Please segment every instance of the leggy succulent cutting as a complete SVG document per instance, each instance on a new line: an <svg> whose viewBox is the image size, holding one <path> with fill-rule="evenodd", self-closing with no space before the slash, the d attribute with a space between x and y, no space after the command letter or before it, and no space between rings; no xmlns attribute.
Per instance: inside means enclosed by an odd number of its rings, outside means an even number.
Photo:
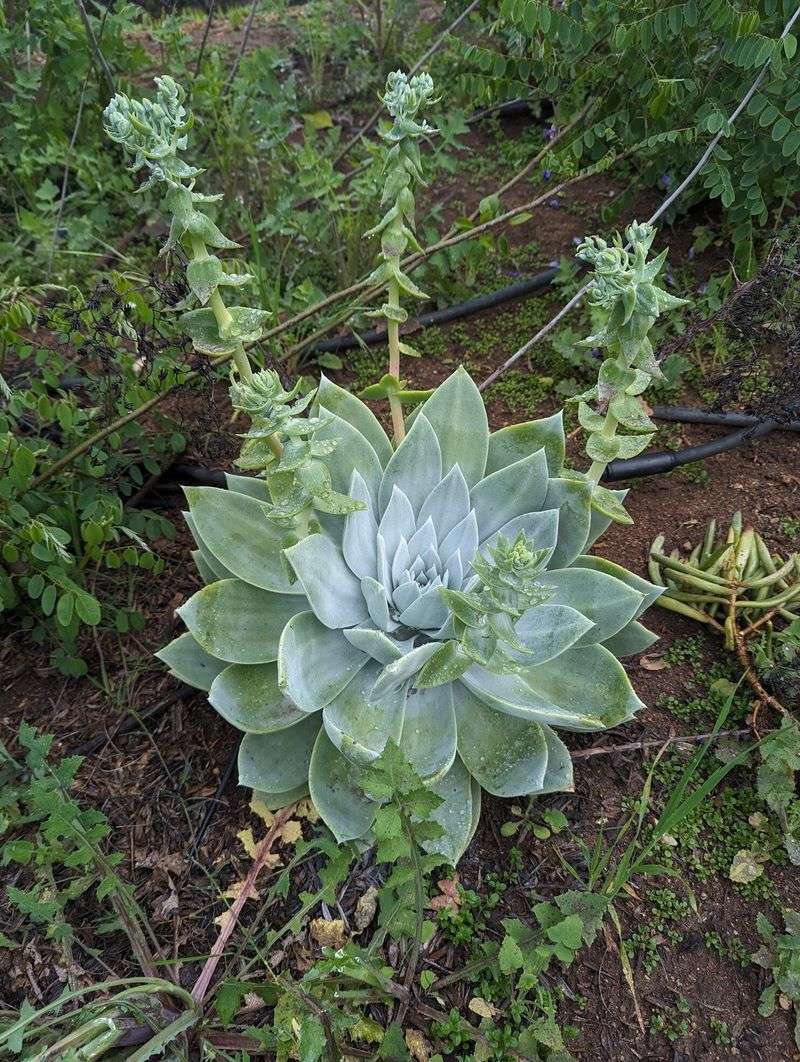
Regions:
<svg viewBox="0 0 800 1062"><path fill-rule="evenodd" d="M646 333L666 303L656 281L664 257L646 263L653 231L644 225L628 229L633 252L587 243L581 251L596 264L595 297L607 320L599 342L610 350L596 390L584 397L580 418L592 435L589 474L566 470L562 414L490 432L480 392L461 368L404 418L395 387L384 394L392 400L393 440L365 403L323 376L315 395L284 391L275 373L252 369L245 348L259 328L258 310L225 307L218 289L228 275L221 263L193 269L217 228L192 205L208 201L192 190L198 171L179 163L187 124L178 88L160 78L158 102L145 107L121 96L109 108L110 131L168 188L164 206L173 213L172 236L194 254L188 280L201 309L190 310L182 319L201 350L232 353L236 369L231 398L252 420L238 464L256 476L229 476L227 489L190 487L188 522L198 544L194 556L205 585L178 610L188 630L158 654L178 677L208 692L209 701L225 719L243 731L238 777L276 808L308 793L339 840L368 838L377 807L359 786L360 772L392 741L443 802L435 814L445 833L434 845L455 863L477 827L482 790L505 797L572 789L572 762L558 730L591 731L628 721L641 705L618 658L644 650L655 638L638 620L663 589L588 551L613 519L629 522L620 493L598 485L604 463L640 444L647 417L636 397L656 370ZM397 210L381 235L413 225L407 178L419 175L415 144L403 140L405 178L397 184ZM395 72L386 87L396 125L400 99L413 106L410 121L432 93L429 81L415 87ZM396 263L382 247L391 305L396 307ZM394 340L399 313L387 314ZM636 433L632 439L618 433L620 425Z"/></svg>

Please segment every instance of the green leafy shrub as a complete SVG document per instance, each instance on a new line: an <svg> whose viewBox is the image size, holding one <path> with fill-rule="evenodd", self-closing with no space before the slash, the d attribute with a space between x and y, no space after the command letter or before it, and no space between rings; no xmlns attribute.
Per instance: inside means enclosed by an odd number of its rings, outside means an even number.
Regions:
<svg viewBox="0 0 800 1062"><path fill-rule="evenodd" d="M605 0L554 5L536 0L502 0L491 8L493 40L466 46L463 85L468 96L492 101L522 96L555 103L555 125L565 126L587 102L592 109L561 144L547 168L571 173L577 165L635 152L641 182L667 189L692 166L702 145L721 130L724 135L683 205L706 195L720 200L724 207L740 270L753 268L753 233L767 222L770 206L781 202L793 186L800 148L800 82L793 60L798 41L792 32L780 39L785 22L795 9L791 0L760 0L756 3L687 0L665 6L654 1ZM758 68L769 59L769 73L732 128L727 118L741 101Z"/></svg>

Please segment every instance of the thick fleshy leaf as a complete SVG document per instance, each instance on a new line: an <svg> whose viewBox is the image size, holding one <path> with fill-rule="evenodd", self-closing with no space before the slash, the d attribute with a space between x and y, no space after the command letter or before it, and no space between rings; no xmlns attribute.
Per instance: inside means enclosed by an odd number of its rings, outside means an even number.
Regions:
<svg viewBox="0 0 800 1062"><path fill-rule="evenodd" d="M385 666L375 684L373 690L373 697L382 697L387 694L401 689L403 685L417 673L437 649L439 643L431 642L413 649L397 660Z"/></svg>
<svg viewBox="0 0 800 1062"><path fill-rule="evenodd" d="M309 791L313 803L339 843L363 837L371 827L378 805L366 797L357 782L358 769L337 750L322 728L319 733L314 747L308 774Z"/></svg>
<svg viewBox="0 0 800 1062"><path fill-rule="evenodd" d="M657 641L659 636L654 633L637 621L633 621L616 634L602 643L611 652L619 659L639 654L647 650Z"/></svg>
<svg viewBox="0 0 800 1062"><path fill-rule="evenodd" d="M191 551L191 555L201 579L205 585L218 580L221 577L215 572L212 569L204 558L200 548Z"/></svg>
<svg viewBox="0 0 800 1062"><path fill-rule="evenodd" d="M442 469L445 474L455 465L459 465L469 488L473 487L485 474L489 437L487 417L482 397L476 386L464 368L460 366L423 404L414 424L423 416L429 421L439 441L442 459Z"/></svg>
<svg viewBox="0 0 800 1062"><path fill-rule="evenodd" d="M574 567L550 570L543 574L540 581L543 587L552 589L552 594L548 600L550 604L566 605L579 611L596 625L582 637L579 644L584 645L606 640L626 626L638 613L643 595L612 575L590 569Z"/></svg>
<svg viewBox="0 0 800 1062"><path fill-rule="evenodd" d="M466 574L477 551L479 540L477 520L474 511L470 511L467 516L454 527L440 544L439 549L439 554L442 559L448 561L454 555L458 556L461 570Z"/></svg>
<svg viewBox="0 0 800 1062"><path fill-rule="evenodd" d="M317 406L336 414L354 427L367 439L383 465L387 464L393 453L391 444L379 422L370 409L356 396L340 387L322 375L314 404L315 415L319 412Z"/></svg>
<svg viewBox="0 0 800 1062"><path fill-rule="evenodd" d="M591 521L591 491L587 484L579 480L554 478L549 480L544 503L544 509L558 509L559 516L557 544L549 563L551 567L566 567L585 549Z"/></svg>
<svg viewBox="0 0 800 1062"><path fill-rule="evenodd" d="M585 548L587 551L595 543L608 528L612 522L611 518L593 506L592 508L590 529ZM622 504L628 493L628 489L623 489L605 488Z"/></svg>
<svg viewBox="0 0 800 1062"><path fill-rule="evenodd" d="M424 846L428 852L442 854L454 867L462 856L473 834L474 817L473 812L473 784L469 773L459 758L456 758L450 770L439 780L429 787L444 801L431 815L432 821L437 822L444 830L443 836L434 840L425 842Z"/></svg>
<svg viewBox="0 0 800 1062"><path fill-rule="evenodd" d="M382 664L389 664L403 656L412 646L411 641L399 642L387 636L383 631L370 628L359 627L347 629L342 632L345 638L354 646L373 659Z"/></svg>
<svg viewBox="0 0 800 1062"><path fill-rule="evenodd" d="M563 415L561 410L550 417L508 426L490 435L486 471L488 475L515 462L544 447L547 459L549 475L553 477L559 477L563 468L565 453L565 435L563 427Z"/></svg>
<svg viewBox="0 0 800 1062"><path fill-rule="evenodd" d="M547 561L551 557L558 538L559 514L557 510L553 509L539 512L524 514L513 519L504 525L480 545L481 553L488 557L488 549L495 544L498 536L502 535L511 542L515 540L520 531L523 531L534 549L544 549L548 551L546 557Z"/></svg>
<svg viewBox="0 0 800 1062"><path fill-rule="evenodd" d="M372 622L379 628L386 631L395 629L397 625L390 617L387 594L382 583L368 577L361 579L361 591Z"/></svg>
<svg viewBox="0 0 800 1062"><path fill-rule="evenodd" d="M336 445L334 452L323 459L330 472L333 489L343 494L348 494L353 473L356 469L367 484L373 503L377 504L378 491L383 471L383 467L374 449L362 433L344 419L329 411L327 415L329 421L322 425L314 434L315 442L333 441Z"/></svg>
<svg viewBox="0 0 800 1062"><path fill-rule="evenodd" d="M298 710L278 687L278 670L276 664L245 665L235 664L228 667L214 680L209 693L209 703L232 725L248 733L271 733L293 725L303 718L304 713Z"/></svg>
<svg viewBox="0 0 800 1062"><path fill-rule="evenodd" d="M375 578L377 573L377 525L373 512L369 489L359 471L353 471L349 488L350 496L365 503L369 508L348 514L345 519L342 543L343 556L349 568L359 579L366 577Z"/></svg>
<svg viewBox="0 0 800 1062"><path fill-rule="evenodd" d="M307 782L313 746L321 727L321 716L310 714L288 728L269 734L246 734L241 743L238 760L239 784L261 791L280 793L303 786Z"/></svg>
<svg viewBox="0 0 800 1062"><path fill-rule="evenodd" d="M546 740L548 752L547 767L546 773L539 793L543 794L555 792L570 792L574 790L573 769L573 763L568 749L552 728L542 723L542 729Z"/></svg>
<svg viewBox="0 0 800 1062"><path fill-rule="evenodd" d="M470 691L489 706L507 714L536 722L578 731L589 731L603 728L603 724L597 722L596 716L582 706L575 708L565 708L556 703L545 693L540 694L519 674L498 674L474 665L464 673L459 681ZM565 653L552 662L557 666L567 658ZM537 668L530 668L526 674L536 672Z"/></svg>
<svg viewBox="0 0 800 1062"><path fill-rule="evenodd" d="M276 811L295 803L308 795L309 791L307 783L289 790L281 792L270 792L254 790L253 795L254 800L256 800L270 811Z"/></svg>
<svg viewBox="0 0 800 1062"><path fill-rule="evenodd" d="M442 477L442 461L439 443L432 427L421 413L416 418L407 435L397 448L384 471L379 493L379 509L384 512L389 503L395 486L402 490L410 502L415 514L419 512L422 505Z"/></svg>
<svg viewBox="0 0 800 1062"><path fill-rule="evenodd" d="M341 631L327 628L309 611L294 616L286 625L281 636L277 656L278 681L281 689L299 709L305 712L313 712L323 708L333 700L368 662L368 657L346 639Z"/></svg>
<svg viewBox="0 0 800 1062"><path fill-rule="evenodd" d="M439 593L434 589L430 589L423 593L396 617L400 624L414 630L429 631L438 630L446 620L448 616L448 610Z"/></svg>
<svg viewBox="0 0 800 1062"><path fill-rule="evenodd" d="M563 605L544 603L523 613L515 625L515 631L519 639L526 647L526 652L506 648L516 660L529 666L538 665L556 657L571 647L588 631L592 629L593 623L577 610Z"/></svg>
<svg viewBox="0 0 800 1062"><path fill-rule="evenodd" d="M265 502L269 501L269 494L267 484L265 480L250 476L235 475L226 472L225 477L227 484L228 490L246 495L254 498L259 501Z"/></svg>
<svg viewBox="0 0 800 1062"><path fill-rule="evenodd" d="M507 797L527 795L541 790L546 774L548 751L543 729L537 723L505 714L487 706L459 683L456 687L455 701L458 735L458 753L463 763L484 789L496 796Z"/></svg>
<svg viewBox="0 0 800 1062"><path fill-rule="evenodd" d="M515 517L542 509L548 487L548 475L547 464L544 449L540 450L486 477L471 490L471 501L476 514L480 541L484 540ZM552 503L546 508L556 508Z"/></svg>
<svg viewBox="0 0 800 1062"><path fill-rule="evenodd" d="M323 534L311 534L287 550L285 554L292 566L317 618L328 627L335 628L357 625L367 620L369 616L359 580L350 570L337 546Z"/></svg>
<svg viewBox="0 0 800 1062"><path fill-rule="evenodd" d="M384 548L384 553L389 572L396 553L402 540L408 541L413 535L416 529L416 521L413 507L409 498L399 486L394 485L387 505L379 522L378 529ZM390 584L389 577L379 563L377 579L389 589Z"/></svg>
<svg viewBox="0 0 800 1062"><path fill-rule="evenodd" d="M404 721L399 746L405 759L423 779L430 781L440 778L452 767L456 753L456 719L453 704L453 684L432 689L411 691L406 700Z"/></svg>
<svg viewBox="0 0 800 1062"><path fill-rule="evenodd" d="M431 516L440 543L453 527L468 515L470 508L469 489L459 466L455 464L433 490L423 504L417 521L421 525Z"/></svg>
<svg viewBox="0 0 800 1062"><path fill-rule="evenodd" d="M471 661L461 649L458 641L454 640L441 641L438 649L428 660L418 674L415 680L416 689L434 688L455 681L471 665Z"/></svg>
<svg viewBox="0 0 800 1062"><path fill-rule="evenodd" d="M177 611L193 636L203 649L222 660L232 663L248 664L267 663L276 660L280 635L290 618L307 606L306 600L295 595L273 594L235 579L213 583L197 592Z"/></svg>
<svg viewBox="0 0 800 1062"><path fill-rule="evenodd" d="M218 674L228 665L222 661L206 652L193 637L190 633L184 633L154 654L167 665L173 675L190 686L207 691Z"/></svg>
<svg viewBox="0 0 800 1062"><path fill-rule="evenodd" d="M624 668L609 650L598 644L569 650L556 659L540 666L526 669L525 680L535 694L547 699L568 712L580 713L595 724L589 729L609 727L630 719L643 706L633 689ZM587 729L584 727L564 727L568 729Z"/></svg>
<svg viewBox="0 0 800 1062"><path fill-rule="evenodd" d="M187 525L197 545L199 554L205 566L206 572L213 572L213 578L205 581L211 582L222 579L235 578L234 574L225 567L211 552L202 540L194 520L190 512L184 511L183 515Z"/></svg>
<svg viewBox="0 0 800 1062"><path fill-rule="evenodd" d="M214 487L186 487L185 492L198 533L204 544L217 559L234 575L253 586L283 594L302 594L303 590L297 580L292 580L284 562L283 551L285 531L270 521L265 514L262 504L247 495Z"/></svg>
<svg viewBox="0 0 800 1062"><path fill-rule="evenodd" d="M404 691L392 692L381 698L372 696L372 690L381 669L379 665L370 661L326 707L323 712L323 722L329 738L347 759L357 764L367 764L380 755L389 739L397 742L402 731L405 699Z"/></svg>
<svg viewBox="0 0 800 1062"><path fill-rule="evenodd" d="M594 570L612 576L644 596L633 618L637 618L659 598L664 591L664 587L654 584L619 565L605 558L597 556L579 556L572 562L572 566Z"/></svg>

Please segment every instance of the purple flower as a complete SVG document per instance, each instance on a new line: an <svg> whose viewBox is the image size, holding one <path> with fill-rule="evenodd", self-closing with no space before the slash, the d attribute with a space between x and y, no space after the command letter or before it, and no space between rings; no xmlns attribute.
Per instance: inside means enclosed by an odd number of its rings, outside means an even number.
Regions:
<svg viewBox="0 0 800 1062"><path fill-rule="evenodd" d="M552 197L552 198L548 200L548 204L547 205L553 209L559 209L561 205L560 201L556 197Z"/></svg>
<svg viewBox="0 0 800 1062"><path fill-rule="evenodd" d="M547 170L543 171L543 178L546 182L548 179L549 181L552 176L552 171L550 170Z"/></svg>
<svg viewBox="0 0 800 1062"><path fill-rule="evenodd" d="M695 256L695 250L693 245L692 247L690 247L687 253L687 256L689 260L694 260Z"/></svg>
<svg viewBox="0 0 800 1062"><path fill-rule="evenodd" d="M557 131L555 125L550 125L543 130L543 139L548 142L554 139L556 135Z"/></svg>
<svg viewBox="0 0 800 1062"><path fill-rule="evenodd" d="M662 174L658 181L658 184L663 190L668 191L671 186L672 182L672 177L668 174Z"/></svg>

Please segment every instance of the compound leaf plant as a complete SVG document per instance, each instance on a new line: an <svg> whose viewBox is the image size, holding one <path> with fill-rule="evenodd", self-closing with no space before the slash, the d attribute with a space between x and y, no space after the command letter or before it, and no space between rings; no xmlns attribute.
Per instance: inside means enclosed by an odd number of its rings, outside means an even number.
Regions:
<svg viewBox="0 0 800 1062"><path fill-rule="evenodd" d="M177 85L162 77L156 102L143 104L118 95L107 110L109 133L167 186L165 207L173 216L170 240L190 252L189 282L198 305L182 318L199 349L233 356L232 400L251 420L238 465L251 475L228 475L228 488L187 487L188 524L196 540L195 562L205 585L178 610L188 630L158 653L175 676L207 692L212 707L244 733L239 759L239 782L258 791L266 804L278 808L308 793L338 840L368 839L379 804L365 794L361 778L390 741L442 800L434 814L443 831L429 847L456 863L477 828L482 789L502 798L572 789L572 758L557 731L596 731L628 721L642 707L618 658L642 651L656 639L638 620L663 589L588 551L612 520L631 522L622 505L624 493L599 486L602 470L613 457L639 449L648 426L637 396L657 369L646 333L667 302L656 280L664 256L646 263L653 230L635 225L626 232L633 250L587 242L582 251L595 264L595 299L607 316L603 334L590 340L609 349L597 389L582 398L581 417L591 434L589 474L566 469L562 413L490 432L481 393L462 367L417 405L407 419L392 402L393 439L362 400L323 376L314 395L285 391L275 373L251 368L246 348L260 329L260 311L225 307L218 287L238 281L204 247L229 244L199 207L210 200L192 190L199 171L180 161L188 122ZM413 202L406 193L410 172L418 178L415 140L410 135L390 149L390 163L402 170L396 182L397 210L380 233L397 228L404 242L412 241ZM406 99L413 118L433 87L394 73L387 86L396 127ZM389 304L396 307L397 264L383 240L383 272L391 276Z"/></svg>

